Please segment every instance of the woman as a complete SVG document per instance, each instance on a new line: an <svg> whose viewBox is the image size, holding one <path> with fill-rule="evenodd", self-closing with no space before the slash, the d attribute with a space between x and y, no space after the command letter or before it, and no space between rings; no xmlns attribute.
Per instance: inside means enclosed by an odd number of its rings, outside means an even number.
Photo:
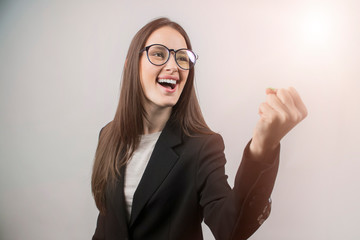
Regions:
<svg viewBox="0 0 360 240"><path fill-rule="evenodd" d="M211 131L203 119L193 86L196 57L192 50L189 38L183 29L177 24L165 18L161 18L148 23L136 34L131 43L124 68L120 99L114 119L101 130L95 158L92 179L92 190L99 213L96 230L93 239L202 239L201 221L205 221L217 239L247 239L262 223L269 215L271 202L270 197L276 176L279 158L280 140L285 134L306 116L306 109L299 96L293 88L275 90L267 89L267 101L259 106L260 119L254 130L253 138L245 148L243 158L237 173L233 190L229 187L224 170L225 161L223 140L220 135Z"/></svg>

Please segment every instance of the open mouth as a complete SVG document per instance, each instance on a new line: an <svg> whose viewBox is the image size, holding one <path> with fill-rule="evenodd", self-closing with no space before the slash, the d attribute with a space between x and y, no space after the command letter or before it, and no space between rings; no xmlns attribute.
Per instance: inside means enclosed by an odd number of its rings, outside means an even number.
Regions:
<svg viewBox="0 0 360 240"><path fill-rule="evenodd" d="M170 79L158 79L157 82L164 87L170 89L174 89L176 86L176 80Z"/></svg>

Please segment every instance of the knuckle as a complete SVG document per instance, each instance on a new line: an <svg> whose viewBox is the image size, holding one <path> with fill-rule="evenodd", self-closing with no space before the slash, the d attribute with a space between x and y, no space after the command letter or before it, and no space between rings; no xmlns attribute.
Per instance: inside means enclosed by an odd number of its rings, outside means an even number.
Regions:
<svg viewBox="0 0 360 240"><path fill-rule="evenodd" d="M300 112L296 111L291 115L291 122L296 124L296 123L300 122L302 117L301 116Z"/></svg>
<svg viewBox="0 0 360 240"><path fill-rule="evenodd" d="M282 123L286 123L290 121L292 121L292 116L287 113L283 113L285 114L281 114L282 118L281 117Z"/></svg>
<svg viewBox="0 0 360 240"><path fill-rule="evenodd" d="M306 108L304 109L303 118L304 118L308 116L308 112Z"/></svg>
<svg viewBox="0 0 360 240"><path fill-rule="evenodd" d="M273 114L272 117L272 121L276 123L283 124L287 122L287 116L285 114L281 113L275 113L277 114Z"/></svg>
<svg viewBox="0 0 360 240"><path fill-rule="evenodd" d="M269 117L268 115L270 121L273 122L277 121L278 117L277 114L272 112L273 113L269 113Z"/></svg>
<svg viewBox="0 0 360 240"><path fill-rule="evenodd" d="M299 118L299 122L304 119L307 115L307 111L303 112L301 111L298 112Z"/></svg>
<svg viewBox="0 0 360 240"><path fill-rule="evenodd" d="M287 91L285 90L287 89L282 88L278 89L279 94L280 93L283 94Z"/></svg>

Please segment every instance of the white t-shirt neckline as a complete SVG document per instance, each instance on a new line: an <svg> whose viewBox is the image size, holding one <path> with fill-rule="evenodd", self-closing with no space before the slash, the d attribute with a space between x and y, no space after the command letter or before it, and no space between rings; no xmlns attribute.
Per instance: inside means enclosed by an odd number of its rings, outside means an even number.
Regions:
<svg viewBox="0 0 360 240"><path fill-rule="evenodd" d="M131 213L133 198L135 192L139 184L148 163L156 143L161 133L162 132L156 132L151 134L141 135L140 142L138 148L134 152L131 158L127 164L125 173L124 182L124 188L125 200L127 207L128 213L130 218Z"/></svg>

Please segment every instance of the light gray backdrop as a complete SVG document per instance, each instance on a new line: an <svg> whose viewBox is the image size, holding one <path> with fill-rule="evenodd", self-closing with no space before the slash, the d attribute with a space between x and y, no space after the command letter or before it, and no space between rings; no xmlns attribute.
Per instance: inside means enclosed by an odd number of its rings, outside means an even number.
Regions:
<svg viewBox="0 0 360 240"><path fill-rule="evenodd" d="M222 134L226 143L227 171L231 185L245 145L250 138L257 119L258 105L265 99L264 88L294 86L300 93L309 110L309 117L282 141L281 163L273 197L273 207L271 216L251 240L360 239L358 228L360 208L359 180L360 104L359 64L360 60L359 1L344 0L324 1L313 0L193 1L146 0L110 1L61 0L4 1L0 3L0 193L0 239L9 240L90 239L95 229L97 210L91 195L90 184L91 171L99 130L113 118L119 94L119 84L126 53L131 39L138 29L155 17L165 16L179 22L188 32L192 40L194 49L200 57L196 69L197 91L205 118L213 130ZM209 231L205 227L205 239L213 239Z"/></svg>

